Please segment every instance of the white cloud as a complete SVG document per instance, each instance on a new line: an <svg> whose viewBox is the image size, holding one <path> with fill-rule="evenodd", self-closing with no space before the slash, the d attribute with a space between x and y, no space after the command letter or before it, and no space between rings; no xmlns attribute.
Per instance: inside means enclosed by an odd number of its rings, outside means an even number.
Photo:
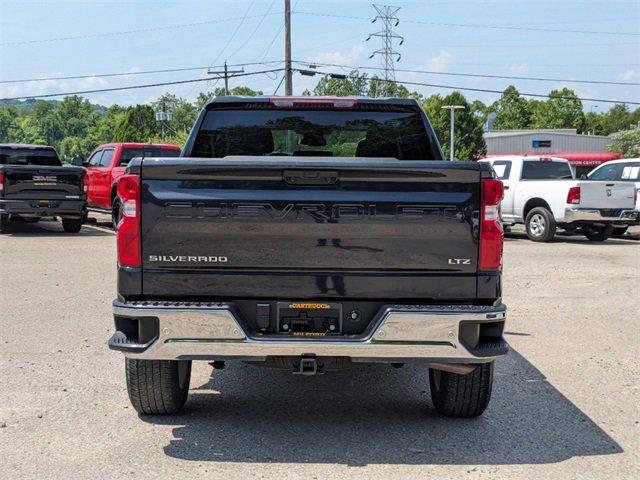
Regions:
<svg viewBox="0 0 640 480"><path fill-rule="evenodd" d="M453 56L449 51L441 50L438 55L435 56L428 59L426 65L426 69L430 71L442 72L442 71L446 70L452 60Z"/></svg>
<svg viewBox="0 0 640 480"><path fill-rule="evenodd" d="M62 93L106 88L109 84L104 78L94 76L80 79L54 80L37 81L14 84L6 84L0 87L0 97L12 97L33 96L60 92Z"/></svg>
<svg viewBox="0 0 640 480"><path fill-rule="evenodd" d="M530 69L529 65L525 63L520 63L522 64L510 64L506 65L506 68L509 73L515 75L523 75L529 73Z"/></svg>
<svg viewBox="0 0 640 480"><path fill-rule="evenodd" d="M634 79L638 77L638 72L637 72L633 69L628 69L617 76L621 80L626 81Z"/></svg>
<svg viewBox="0 0 640 480"><path fill-rule="evenodd" d="M316 63L323 64L321 63L344 64L352 64L357 60L364 49L364 45L360 44L355 44L346 52L339 51L329 52L323 52L309 58L310 63Z"/></svg>

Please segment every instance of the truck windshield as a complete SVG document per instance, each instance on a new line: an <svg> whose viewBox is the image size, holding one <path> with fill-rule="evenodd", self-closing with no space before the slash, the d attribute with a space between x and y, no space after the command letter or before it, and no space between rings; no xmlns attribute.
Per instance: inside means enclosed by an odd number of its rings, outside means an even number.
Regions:
<svg viewBox="0 0 640 480"><path fill-rule="evenodd" d="M538 180L561 179L569 179L573 178L572 172L568 163L564 162L545 160L527 160L523 162L522 180Z"/></svg>
<svg viewBox="0 0 640 480"><path fill-rule="evenodd" d="M0 164L7 165L25 165L48 166L61 166L61 163L54 149L36 148L12 148L0 147Z"/></svg>
<svg viewBox="0 0 640 480"><path fill-rule="evenodd" d="M388 111L267 109L263 110L240 109L236 110L218 109L208 112L196 137L192 153L192 157L220 158L231 155L258 156L280 155L289 156L364 157L389 157L401 160L432 160L441 158L434 155L423 120L419 112L409 111Z"/></svg>

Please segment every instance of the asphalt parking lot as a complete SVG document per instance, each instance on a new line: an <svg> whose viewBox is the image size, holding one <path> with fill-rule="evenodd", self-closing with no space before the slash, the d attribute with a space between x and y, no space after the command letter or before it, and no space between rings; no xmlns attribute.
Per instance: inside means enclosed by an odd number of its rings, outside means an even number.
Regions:
<svg viewBox="0 0 640 480"><path fill-rule="evenodd" d="M492 401L483 417L473 420L451 420L438 417L429 402L426 369L369 366L313 377L304 377L235 363L213 373L207 363L194 363L190 397L183 414L171 417L139 417L127 399L122 355L109 351L106 342L112 331L111 302L115 294L115 234L104 226L88 225L77 235L64 233L58 223L23 225L0 238L1 295L0 320L0 453L4 478L241 478L380 478L638 478L640 471L639 436L640 272L640 229L634 229L635 238L615 239L596 245L581 237L559 237L551 244L535 244L515 232L506 240L504 298L509 307L507 337L513 351L498 362Z"/></svg>

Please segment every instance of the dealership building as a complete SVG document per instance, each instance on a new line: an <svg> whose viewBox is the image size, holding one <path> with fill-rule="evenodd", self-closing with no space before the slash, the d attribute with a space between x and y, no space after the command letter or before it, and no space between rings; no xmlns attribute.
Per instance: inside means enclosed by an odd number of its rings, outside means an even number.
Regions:
<svg viewBox="0 0 640 480"><path fill-rule="evenodd" d="M578 176L589 171L604 162L623 157L619 154L610 152L607 147L612 142L612 138L608 136L578 134L576 129L554 129L552 130L500 130L484 132L484 137L487 147L487 157L505 155L553 156L568 159Z"/></svg>

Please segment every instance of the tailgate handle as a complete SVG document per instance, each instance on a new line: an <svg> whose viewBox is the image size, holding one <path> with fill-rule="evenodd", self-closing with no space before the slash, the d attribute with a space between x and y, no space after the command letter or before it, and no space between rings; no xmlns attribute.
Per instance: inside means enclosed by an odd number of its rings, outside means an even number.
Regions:
<svg viewBox="0 0 640 480"><path fill-rule="evenodd" d="M307 170L285 170L283 173L283 180L287 183L293 185L298 185L302 186L309 185L333 185L338 181L339 176L337 171Z"/></svg>

